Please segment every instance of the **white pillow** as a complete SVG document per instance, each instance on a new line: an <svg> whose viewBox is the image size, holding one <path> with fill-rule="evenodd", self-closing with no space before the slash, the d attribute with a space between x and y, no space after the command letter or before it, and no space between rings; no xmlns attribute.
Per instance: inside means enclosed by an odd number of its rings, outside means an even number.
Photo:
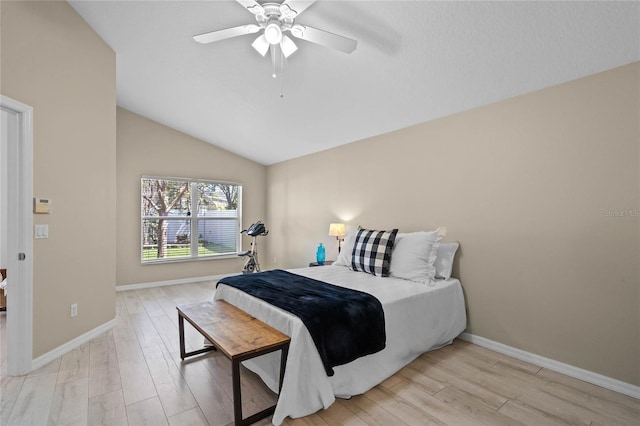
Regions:
<svg viewBox="0 0 640 426"><path fill-rule="evenodd" d="M435 279L436 270L434 265L436 260L437 249L441 238L437 231L423 232L405 233L401 233L396 236L394 247L391 257L390 274L391 276L418 282L425 284L430 283Z"/></svg>
<svg viewBox="0 0 640 426"><path fill-rule="evenodd" d="M352 253L356 238L358 227L350 229L346 234L344 241L342 244L341 251L333 265L341 266L345 266L351 268Z"/></svg>
<svg viewBox="0 0 640 426"><path fill-rule="evenodd" d="M459 242L447 243L443 243L441 242L437 249L437 256L435 264L436 272L436 278L441 279L448 279L451 277L453 264L456 252L459 247Z"/></svg>

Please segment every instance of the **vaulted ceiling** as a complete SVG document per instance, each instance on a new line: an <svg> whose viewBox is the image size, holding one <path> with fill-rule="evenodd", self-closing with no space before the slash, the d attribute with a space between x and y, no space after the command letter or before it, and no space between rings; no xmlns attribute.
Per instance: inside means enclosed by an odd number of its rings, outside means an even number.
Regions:
<svg viewBox="0 0 640 426"><path fill-rule="evenodd" d="M70 1L74 8L117 54L117 105L265 165L290 159L473 108L640 60L640 2L542 2L318 1L301 13L296 22L355 39L359 44L353 53L347 54L292 37L299 49L285 61L284 73L274 80L271 59L259 55L250 45L257 35L245 35L205 45L194 42L193 35L255 22L254 17L236 1Z"/></svg>

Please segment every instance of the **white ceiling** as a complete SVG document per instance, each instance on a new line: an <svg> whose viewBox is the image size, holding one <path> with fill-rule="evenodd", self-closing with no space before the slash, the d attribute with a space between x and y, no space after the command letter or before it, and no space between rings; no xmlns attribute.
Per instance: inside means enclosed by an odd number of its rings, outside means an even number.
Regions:
<svg viewBox="0 0 640 426"><path fill-rule="evenodd" d="M202 46L192 40L192 35L254 22L253 16L235 1L71 1L72 6L117 53L117 105L265 165L286 160L469 109L640 60L640 2L439 2L417 1L319 1L304 11L295 21L359 40L357 50L349 55L301 40L294 39L300 49L287 60L284 78L284 98L280 98L281 80L271 78L271 60L256 53L250 45L256 35L247 35Z"/></svg>

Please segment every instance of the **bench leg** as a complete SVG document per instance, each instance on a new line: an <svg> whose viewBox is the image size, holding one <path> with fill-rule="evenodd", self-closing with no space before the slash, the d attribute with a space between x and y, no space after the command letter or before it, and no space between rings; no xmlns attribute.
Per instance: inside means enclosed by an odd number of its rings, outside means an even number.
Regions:
<svg viewBox="0 0 640 426"><path fill-rule="evenodd" d="M179 311L178 316L179 335L180 347L180 354L182 361L187 357L193 356L204 353L217 350L217 348L213 345L205 347L201 349L189 352L186 352L185 348L184 325L184 318L183 316Z"/></svg>
<svg viewBox="0 0 640 426"><path fill-rule="evenodd" d="M234 359L232 362L232 377L233 393L234 415L234 423L239 426L243 424L242 417L242 403L241 396L240 373L240 360Z"/></svg>
<svg viewBox="0 0 640 426"><path fill-rule="evenodd" d="M180 355L182 360L186 359L185 358L185 349L184 328L184 319L182 315L178 314L179 335L180 347Z"/></svg>
<svg viewBox="0 0 640 426"><path fill-rule="evenodd" d="M232 359L232 377L233 393L234 415L234 426L243 426L250 425L275 413L276 404L244 419L242 417L242 403L241 394L240 369L241 359ZM284 377L287 358L288 357L289 343L281 347L281 359L280 374L279 389L281 391Z"/></svg>

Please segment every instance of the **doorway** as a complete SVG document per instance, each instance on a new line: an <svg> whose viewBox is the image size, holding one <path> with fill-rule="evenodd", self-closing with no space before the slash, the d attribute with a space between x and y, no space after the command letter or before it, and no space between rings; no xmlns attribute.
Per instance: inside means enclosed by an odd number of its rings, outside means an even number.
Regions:
<svg viewBox="0 0 640 426"><path fill-rule="evenodd" d="M6 268L8 285L6 319L6 352L7 374L12 376L25 374L31 371L33 354L32 307L33 282L32 217L33 121L33 109L29 106L5 96L0 96L0 113L2 118L0 126L0 254L1 268Z"/></svg>

